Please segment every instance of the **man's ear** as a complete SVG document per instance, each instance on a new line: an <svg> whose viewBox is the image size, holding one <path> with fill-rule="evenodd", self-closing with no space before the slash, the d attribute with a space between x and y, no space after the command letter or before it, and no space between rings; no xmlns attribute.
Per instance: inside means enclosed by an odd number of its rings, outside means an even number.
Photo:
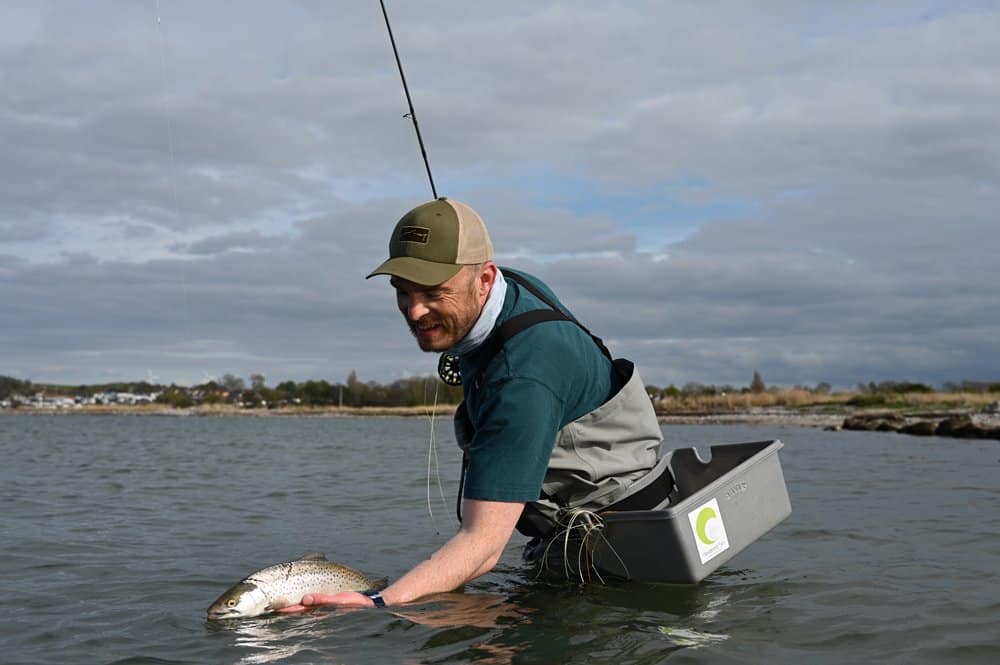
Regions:
<svg viewBox="0 0 1000 665"><path fill-rule="evenodd" d="M478 290L478 294L480 298L485 300L496 280L497 270L496 264L491 261L484 263L479 275Z"/></svg>

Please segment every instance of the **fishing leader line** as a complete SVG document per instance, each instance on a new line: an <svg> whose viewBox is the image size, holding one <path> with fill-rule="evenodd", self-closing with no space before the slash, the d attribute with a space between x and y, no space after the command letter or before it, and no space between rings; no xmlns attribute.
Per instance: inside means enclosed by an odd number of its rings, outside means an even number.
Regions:
<svg viewBox="0 0 1000 665"><path fill-rule="evenodd" d="M160 86L163 93L163 108L168 148L169 170L167 177L169 202L167 206L167 213L176 216L178 208L177 199L177 187L175 177L177 171L176 164L173 124L167 98L166 71L166 37L164 32L160 6L160 0L155 1L155 16L159 47ZM181 285L181 309L184 319L183 323L189 333L191 329L191 321L189 301L189 281L187 277L187 262L185 261L177 272Z"/></svg>
<svg viewBox="0 0 1000 665"><path fill-rule="evenodd" d="M447 505L440 475L440 467L435 438L436 406L437 408L440 383L437 379L433 379L435 387L432 406L427 414L430 422L430 433L427 463L426 490L427 509L432 523L437 531L437 524L433 513L431 496L432 474L439 492L442 505ZM426 403L426 382L425 380L424 397Z"/></svg>

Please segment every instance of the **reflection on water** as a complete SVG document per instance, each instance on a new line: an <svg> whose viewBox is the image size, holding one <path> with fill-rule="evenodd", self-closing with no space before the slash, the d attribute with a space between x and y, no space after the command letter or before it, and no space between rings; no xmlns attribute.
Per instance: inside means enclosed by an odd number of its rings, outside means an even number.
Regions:
<svg viewBox="0 0 1000 665"><path fill-rule="evenodd" d="M420 625L431 627L456 627L456 626L494 629L504 625L512 625L527 619L531 612L531 608L519 606L509 601L507 596L494 593L483 592L479 593L455 593L437 594L418 604L391 610L393 615Z"/></svg>
<svg viewBox="0 0 1000 665"><path fill-rule="evenodd" d="M313 653L319 647L346 640L359 640L358 629L368 638L404 633L415 641L415 651L433 660L498 664L517 662L591 662L601 654L701 648L728 639L727 634L707 630L729 602L730 592L709 586L677 586L620 584L616 586L579 585L572 587L540 582L508 568L483 586L504 586L506 594L485 590L440 594L424 602L387 610L363 609L318 609L302 614L205 623L207 631L230 634L241 663L294 662L293 656ZM420 657L411 662L428 662Z"/></svg>
<svg viewBox="0 0 1000 665"><path fill-rule="evenodd" d="M693 629L673 628L664 626L660 627L660 631L667 637L670 642L679 647L688 647L695 648L715 642L719 642L728 639L729 635L724 635L701 632Z"/></svg>
<svg viewBox="0 0 1000 665"><path fill-rule="evenodd" d="M455 527L439 513L432 521L426 509L427 421L395 418L138 418L7 415L0 417L1 594L14 610L0 626L4 663L392 663L568 663L642 665L681 658L687 663L817 662L1000 663L1000 608L992 582L1000 572L1000 445L988 442L783 428L671 427L664 434L673 447L781 438L781 458L794 512L790 518L698 586L569 583L536 577L519 562L523 540L515 538L497 569L458 592L390 611L318 609L305 614L205 623L204 606L247 571L316 550L377 577L397 578L448 539ZM454 497L459 461L447 441L439 441L444 494Z"/></svg>
<svg viewBox="0 0 1000 665"><path fill-rule="evenodd" d="M234 648L249 651L241 656L239 663L255 664L282 661L331 639L344 639L360 624L385 626L385 631L408 630L414 627L428 628L420 651L438 651L451 647L475 657L476 662L508 663L518 651L518 647L495 642L495 638L516 624L527 621L530 609L520 607L499 594L485 592L439 594L426 601L398 609L384 610L343 608L329 609L322 608L291 616L279 615L249 619L205 622L208 632L231 634Z"/></svg>
<svg viewBox="0 0 1000 665"><path fill-rule="evenodd" d="M530 578L508 570L508 596L504 606L515 608L516 614L503 616L498 623L502 630L494 631L468 647L460 660L467 663L490 653L493 662L511 662L497 655L516 656L523 662L632 662L630 656L700 646L726 638L722 633L705 631L727 604L730 594L726 590L710 586L678 586L617 583L606 585L566 585Z"/></svg>
<svg viewBox="0 0 1000 665"><path fill-rule="evenodd" d="M290 625L276 617L267 619L250 619L243 621L232 621L221 627L211 626L211 630L231 630L235 637L234 646L241 651L245 650L250 652L240 658L238 662L255 665L286 660L307 648L313 632L307 625Z"/></svg>

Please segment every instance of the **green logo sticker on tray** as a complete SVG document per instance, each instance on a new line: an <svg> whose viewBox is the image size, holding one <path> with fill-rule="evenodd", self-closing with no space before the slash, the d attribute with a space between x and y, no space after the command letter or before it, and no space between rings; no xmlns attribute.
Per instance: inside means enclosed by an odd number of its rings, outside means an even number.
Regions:
<svg viewBox="0 0 1000 665"><path fill-rule="evenodd" d="M704 564L729 548L728 539L717 500L714 498L687 514L694 534L694 540L697 547L701 563Z"/></svg>

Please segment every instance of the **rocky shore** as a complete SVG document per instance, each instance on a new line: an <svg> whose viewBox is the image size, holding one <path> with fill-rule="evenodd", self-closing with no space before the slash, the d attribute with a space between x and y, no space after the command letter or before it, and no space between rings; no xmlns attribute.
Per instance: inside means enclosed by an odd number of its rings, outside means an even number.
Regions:
<svg viewBox="0 0 1000 665"><path fill-rule="evenodd" d="M916 436L940 436L967 439L989 439L1000 440L1000 414L988 412L984 413L953 413L905 414L893 412L860 413L845 418L841 428L847 430L876 431L896 432Z"/></svg>
<svg viewBox="0 0 1000 665"><path fill-rule="evenodd" d="M746 412L730 413L694 413L659 415L659 421L664 424L692 425L713 424L740 424L786 426L819 427L832 431L848 430L894 432L915 436L937 436L967 439L989 439L1000 440L1000 406L995 403L980 411L961 410L929 413L903 412L886 410L831 414L787 409L752 409Z"/></svg>

